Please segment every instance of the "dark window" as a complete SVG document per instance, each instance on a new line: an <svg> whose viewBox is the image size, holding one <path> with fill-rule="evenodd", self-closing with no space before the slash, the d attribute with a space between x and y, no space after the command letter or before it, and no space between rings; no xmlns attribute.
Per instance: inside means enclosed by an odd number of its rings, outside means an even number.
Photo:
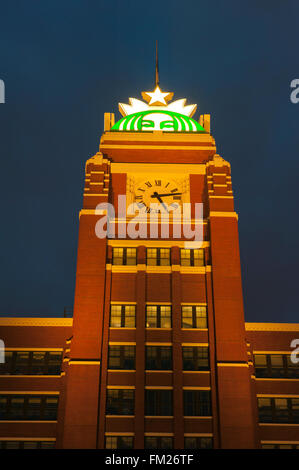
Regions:
<svg viewBox="0 0 299 470"><path fill-rule="evenodd" d="M208 347L194 346L182 346L183 364L183 370L190 370L196 371L205 370L209 370L209 366Z"/></svg>
<svg viewBox="0 0 299 470"><path fill-rule="evenodd" d="M265 444L267 443L261 445L262 450L263 449L299 449L299 445L297 444L282 444L284 443L278 444Z"/></svg>
<svg viewBox="0 0 299 470"><path fill-rule="evenodd" d="M172 346L146 346L146 370L172 370Z"/></svg>
<svg viewBox="0 0 299 470"><path fill-rule="evenodd" d="M171 328L171 306L167 305L146 305L146 328Z"/></svg>
<svg viewBox="0 0 299 470"><path fill-rule="evenodd" d="M292 423L299 424L299 398L279 398L281 397L274 398L266 397L264 398L258 398L259 420L261 422L286 423Z"/></svg>
<svg viewBox="0 0 299 470"><path fill-rule="evenodd" d="M170 249L166 248L148 248L147 251L147 265L156 266L169 266L170 264Z"/></svg>
<svg viewBox="0 0 299 470"><path fill-rule="evenodd" d="M184 305L186 306L182 306L182 328L196 328L200 329L207 328L207 317L206 306L190 305Z"/></svg>
<svg viewBox="0 0 299 470"><path fill-rule="evenodd" d="M259 378L299 378L299 364L294 364L291 360L291 356L284 354L255 354L254 357L256 377Z"/></svg>
<svg viewBox="0 0 299 470"><path fill-rule="evenodd" d="M172 397L172 390L155 390L149 389L145 391L145 398L146 416L173 416Z"/></svg>
<svg viewBox="0 0 299 470"><path fill-rule="evenodd" d="M127 345L109 345L108 364L108 369L124 369L126 370L135 369L135 346Z"/></svg>
<svg viewBox="0 0 299 470"><path fill-rule="evenodd" d="M172 449L173 447L173 438L168 436L146 436L145 439L145 449Z"/></svg>
<svg viewBox="0 0 299 470"><path fill-rule="evenodd" d="M136 305L111 305L110 310L110 327L119 328L134 328L136 325L135 321L136 311Z"/></svg>
<svg viewBox="0 0 299 470"><path fill-rule="evenodd" d="M0 395L0 420L48 420L52 421L57 419L58 397L56 396L34 395Z"/></svg>
<svg viewBox="0 0 299 470"><path fill-rule="evenodd" d="M210 437L205 437L191 436L189 437L185 437L184 442L184 448L187 449L206 449L211 448L213 447L212 438Z"/></svg>
<svg viewBox="0 0 299 470"><path fill-rule="evenodd" d="M112 264L115 265L136 265L137 255L137 249L135 248L113 248L113 253Z"/></svg>
<svg viewBox="0 0 299 470"><path fill-rule="evenodd" d="M5 351L5 363L0 365L0 375L60 375L62 356L62 352L58 351Z"/></svg>
<svg viewBox="0 0 299 470"><path fill-rule="evenodd" d="M108 449L132 449L134 445L134 440L133 436L106 436L105 441L105 448Z"/></svg>
<svg viewBox="0 0 299 470"><path fill-rule="evenodd" d="M181 265L184 266L204 266L204 250L202 249L182 249L180 250L181 260Z"/></svg>
<svg viewBox="0 0 299 470"><path fill-rule="evenodd" d="M184 406L184 416L211 416L210 391L196 390L183 390Z"/></svg>
<svg viewBox="0 0 299 470"><path fill-rule="evenodd" d="M108 415L134 415L134 401L135 391L132 389L107 389L106 413Z"/></svg>
<svg viewBox="0 0 299 470"><path fill-rule="evenodd" d="M32 440L32 441L23 440L19 441L7 440L0 440L0 449L51 449L55 448L55 441L36 441Z"/></svg>

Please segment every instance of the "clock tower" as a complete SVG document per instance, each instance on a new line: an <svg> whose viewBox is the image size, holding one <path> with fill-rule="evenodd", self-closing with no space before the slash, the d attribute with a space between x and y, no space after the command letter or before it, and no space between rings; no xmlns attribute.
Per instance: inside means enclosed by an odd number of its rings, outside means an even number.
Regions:
<svg viewBox="0 0 299 470"><path fill-rule="evenodd" d="M210 115L202 115L195 120L196 105L186 105L186 99L173 100L173 93L162 91L157 82L154 91L142 93L143 101L131 97L128 104L119 103L121 118L116 122L113 113L105 113L104 126L99 152L86 162L83 206L80 215L73 332L66 344L63 363L63 380L59 400L57 445L61 448L187 448L257 448L257 410L252 374L252 359L249 354L245 334L238 234L238 216L234 209L230 164L216 153L215 141L210 132ZM186 219L191 227L185 231Z"/></svg>

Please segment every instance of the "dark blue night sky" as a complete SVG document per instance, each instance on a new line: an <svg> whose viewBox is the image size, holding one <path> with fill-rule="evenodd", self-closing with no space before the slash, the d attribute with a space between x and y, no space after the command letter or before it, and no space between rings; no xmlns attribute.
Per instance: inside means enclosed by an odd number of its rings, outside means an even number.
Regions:
<svg viewBox="0 0 299 470"><path fill-rule="evenodd" d="M186 97L189 104L198 103L197 119L202 112L211 114L212 132L217 144L217 151L232 164L232 178L239 223L246 321L298 321L298 293L299 241L298 233L299 171L299 106L290 102L290 82L299 76L299 1L257 0L202 1L198 0L120 1L82 0L21 1L11 0L0 5L0 77L6 84L6 104L0 104L1 207L0 302L0 315L61 315L65 306L73 305L78 225L78 213L81 209L85 160L98 151L104 112L117 112L118 101L127 102L129 96L140 98L140 91L153 89L155 39L159 40L160 84L163 90L175 92L174 99Z"/></svg>

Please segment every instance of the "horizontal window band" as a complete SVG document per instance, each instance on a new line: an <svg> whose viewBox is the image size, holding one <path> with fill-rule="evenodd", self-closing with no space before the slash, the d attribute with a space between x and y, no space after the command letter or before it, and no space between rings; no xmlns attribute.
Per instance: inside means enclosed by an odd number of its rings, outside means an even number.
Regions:
<svg viewBox="0 0 299 470"><path fill-rule="evenodd" d="M111 271L117 273L136 273L140 271L144 271L151 274L170 274L173 272L180 272L180 274L203 274L203 275L207 272L211 272L211 266L208 265L204 266L181 266L173 268L173 267L178 265L158 266L136 265L113 265L108 263L106 266L106 270Z"/></svg>
<svg viewBox="0 0 299 470"><path fill-rule="evenodd" d="M100 365L101 363L101 361L95 360L96 361L86 360L74 360L70 359L69 364L70 365L95 365L93 366Z"/></svg>
<svg viewBox="0 0 299 470"><path fill-rule="evenodd" d="M40 375L36 374L32 375L20 374L7 374L1 375L0 373L0 378L16 378L16 377L21 379L24 378L24 379L28 378L32 379L36 378L54 379L58 379L61 377L62 373L61 373L57 375ZM1 391L0 393L2 393Z"/></svg>
<svg viewBox="0 0 299 470"><path fill-rule="evenodd" d="M207 387L191 386L183 386L182 389L185 390L192 390L197 391L195 390L202 391L200 390L207 391L211 390L211 387Z"/></svg>
<svg viewBox="0 0 299 470"><path fill-rule="evenodd" d="M126 389L131 390L135 390L135 384L134 386L130 385L107 385L106 389L117 390L121 390Z"/></svg>
<svg viewBox="0 0 299 470"><path fill-rule="evenodd" d="M248 363L217 363L217 366L220 367L247 367L247 368L249 367Z"/></svg>
<svg viewBox="0 0 299 470"><path fill-rule="evenodd" d="M199 370L195 371L189 370L182 370L183 374L209 374L212 372L209 370Z"/></svg>
<svg viewBox="0 0 299 470"><path fill-rule="evenodd" d="M134 420L135 416L136 415L110 415L106 414L105 417L106 418L127 418L131 419L133 418Z"/></svg>
<svg viewBox="0 0 299 470"><path fill-rule="evenodd" d="M56 442L56 438L52 438L44 437L46 438L38 437L16 437L12 436L14 437L0 437L0 441L19 441L23 442L32 441L39 441L37 442L43 441L52 442Z"/></svg>
<svg viewBox="0 0 299 470"><path fill-rule="evenodd" d="M145 372L145 373L149 374L152 373L171 373L175 372L172 370L150 370L146 369Z"/></svg>
<svg viewBox="0 0 299 470"><path fill-rule="evenodd" d="M173 390L173 386L145 386L144 388L147 390Z"/></svg>
<svg viewBox="0 0 299 470"><path fill-rule="evenodd" d="M110 330L127 330L125 331L130 330L136 330L136 327L109 327Z"/></svg>
<svg viewBox="0 0 299 470"><path fill-rule="evenodd" d="M299 427L299 424L297 423L266 423L258 422L259 426L280 426L287 427L285 426L295 427Z"/></svg>
<svg viewBox="0 0 299 470"><path fill-rule="evenodd" d="M265 440L261 440L261 444L282 444L280 445L289 444L293 444L298 445L299 443L299 441L274 441L270 440L270 441Z"/></svg>
<svg viewBox="0 0 299 470"><path fill-rule="evenodd" d="M290 332L299 331L299 324L295 323L257 323L245 322L245 330L248 331L286 331Z"/></svg>
<svg viewBox="0 0 299 470"><path fill-rule="evenodd" d="M171 328L166 328L150 327L145 327L145 330L148 331L148 330L153 331L151 330L158 331L170 331L173 329Z"/></svg>
<svg viewBox="0 0 299 470"><path fill-rule="evenodd" d="M133 437L135 436L135 433L131 432L105 432L105 436L110 437L124 436Z"/></svg>
<svg viewBox="0 0 299 470"><path fill-rule="evenodd" d="M257 380L255 381L261 381L265 380L267 382L271 381L278 382L294 382L299 381L299 377L297 378L273 378L269 377L265 378L255 377L255 376L253 377Z"/></svg>
<svg viewBox="0 0 299 470"><path fill-rule="evenodd" d="M208 332L208 328L181 328L182 331L203 331Z"/></svg>
<svg viewBox="0 0 299 470"><path fill-rule="evenodd" d="M213 418L213 416L188 416L186 415L182 417L185 419L202 419L209 420Z"/></svg>
<svg viewBox="0 0 299 470"><path fill-rule="evenodd" d="M50 318L48 317L35 317L37 318L29 317L0 317L0 326L21 326L28 327L26 326L35 327L45 327L49 326L54 327L71 327L73 323L73 318L57 317ZM37 348L37 350L44 350L47 348ZM59 348L55 348L56 351Z"/></svg>
<svg viewBox="0 0 299 470"><path fill-rule="evenodd" d="M167 342L163 343L165 342L146 342L145 345L148 346L172 346L173 344L174 343Z"/></svg>
<svg viewBox="0 0 299 470"><path fill-rule="evenodd" d="M163 306L172 306L172 303L170 302L145 302L146 305L158 306L162 305Z"/></svg>
<svg viewBox="0 0 299 470"><path fill-rule="evenodd" d="M5 395L52 395L59 396L60 392L58 391L46 391L42 390L44 391L0 391L0 396Z"/></svg>
<svg viewBox="0 0 299 470"><path fill-rule="evenodd" d="M127 301L110 301L110 305L129 305L127 306L137 305L137 304L136 300L135 302Z"/></svg>
<svg viewBox="0 0 299 470"><path fill-rule="evenodd" d="M213 437L213 434L211 433L184 433L184 437Z"/></svg>
<svg viewBox="0 0 299 470"><path fill-rule="evenodd" d="M124 373L135 373L136 371L136 369L129 369L131 370L127 369L107 369L107 372L112 373L119 373L117 372Z"/></svg>
<svg viewBox="0 0 299 470"><path fill-rule="evenodd" d="M138 240L138 241L130 239L107 239L108 246L119 248L125 247L124 248L130 247L128 248L137 248L143 246L147 248L174 248L176 247L181 248L185 248L185 241L176 239L169 240L161 239L157 240L143 239ZM201 242L201 248L205 248L210 246L210 241L206 240ZM123 220L119 219L120 222L125 222L124 218ZM194 223L194 220L191 220L191 223ZM206 223L206 221L203 222Z"/></svg>
<svg viewBox="0 0 299 470"><path fill-rule="evenodd" d="M5 423L5 424L12 423L27 424L31 423L36 424L53 424L59 422L56 420L0 420L0 424ZM13 440L14 440L14 438L10 439Z"/></svg>
<svg viewBox="0 0 299 470"><path fill-rule="evenodd" d="M292 351L283 351L279 350L275 351L257 351L253 350L253 354L256 355L291 355Z"/></svg>
<svg viewBox="0 0 299 470"><path fill-rule="evenodd" d="M39 352L63 352L63 348L46 348L42 347L38 348L31 348L29 347L17 348L8 347L4 350L8 352L13 351L32 352L38 351Z"/></svg>
<svg viewBox="0 0 299 470"><path fill-rule="evenodd" d="M109 342L109 346L127 346L125 345L132 346L136 346L136 342L124 342L118 341L120 342Z"/></svg>
<svg viewBox="0 0 299 470"><path fill-rule="evenodd" d="M184 347L208 347L209 345L209 343L193 343L189 342L191 343L181 343L181 346Z"/></svg>
<svg viewBox="0 0 299 470"><path fill-rule="evenodd" d="M181 304L179 305L184 306L207 306L207 303L205 302L192 302L194 303L188 302L181 302Z"/></svg>
<svg viewBox="0 0 299 470"><path fill-rule="evenodd" d="M160 432L145 432L144 435L146 437L161 437L159 436L164 437L174 437L174 433Z"/></svg>
<svg viewBox="0 0 299 470"><path fill-rule="evenodd" d="M299 398L299 395L297 394L256 394L257 398Z"/></svg>
<svg viewBox="0 0 299 470"><path fill-rule="evenodd" d="M146 419L173 419L174 417L173 415L169 416L159 415L147 415L143 417Z"/></svg>

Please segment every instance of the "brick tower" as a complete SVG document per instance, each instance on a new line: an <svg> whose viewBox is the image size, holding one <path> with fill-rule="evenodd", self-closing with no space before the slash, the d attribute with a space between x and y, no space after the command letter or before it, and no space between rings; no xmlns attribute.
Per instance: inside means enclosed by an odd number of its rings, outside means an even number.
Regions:
<svg viewBox="0 0 299 470"><path fill-rule="evenodd" d="M66 346L58 416L58 448L146 447L165 448L211 447L218 448L253 448L257 446L257 408L252 382L252 361L248 355L245 335L238 235L238 217L234 209L230 164L217 154L214 138L210 135L210 116L202 115L197 123L192 117L197 106L185 104L186 100L171 101L173 93L163 93L157 83L154 92L142 92L143 101L130 98L130 104L118 105L123 117L115 123L114 114L106 113L104 131L100 143L100 151L86 162L84 198L80 218L75 299L72 337ZM203 217L200 222L204 239L197 245L188 244L185 235L174 236L174 227L178 222L170 217L169 237L163 237L161 233L162 218L158 216L155 236L137 234L137 238L127 235L132 215L123 212L121 196L126 196L125 205L136 204L147 220L146 225L149 229L150 201L176 209L190 203L192 222L196 223L194 208L196 202L203 204ZM98 237L95 227L108 214L97 205L110 202L115 210L115 218L108 224L115 236Z"/></svg>

